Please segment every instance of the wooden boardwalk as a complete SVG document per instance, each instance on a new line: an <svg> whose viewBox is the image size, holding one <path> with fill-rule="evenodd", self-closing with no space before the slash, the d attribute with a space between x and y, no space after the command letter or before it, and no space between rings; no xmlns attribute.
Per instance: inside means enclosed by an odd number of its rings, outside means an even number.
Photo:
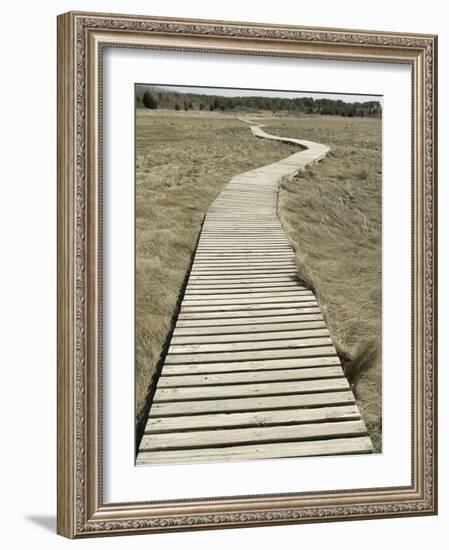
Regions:
<svg viewBox="0 0 449 550"><path fill-rule="evenodd" d="M179 463L362 453L372 452L372 444L346 378L314 294L298 278L292 249L276 213L278 185L283 177L292 177L307 165L324 157L330 149L321 144L266 134L261 126L251 125L251 131L258 137L296 143L302 150L282 160L235 176L211 206L206 216L181 308L156 390L137 458L137 464Z"/></svg>

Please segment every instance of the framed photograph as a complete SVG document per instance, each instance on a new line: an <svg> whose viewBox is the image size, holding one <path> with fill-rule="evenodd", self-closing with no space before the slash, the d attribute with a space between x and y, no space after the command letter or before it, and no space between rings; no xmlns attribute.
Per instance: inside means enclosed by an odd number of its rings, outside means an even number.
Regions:
<svg viewBox="0 0 449 550"><path fill-rule="evenodd" d="M436 120L437 36L431 35L70 12L58 17L58 533L69 538L198 529L427 515L437 513L436 362Z"/></svg>

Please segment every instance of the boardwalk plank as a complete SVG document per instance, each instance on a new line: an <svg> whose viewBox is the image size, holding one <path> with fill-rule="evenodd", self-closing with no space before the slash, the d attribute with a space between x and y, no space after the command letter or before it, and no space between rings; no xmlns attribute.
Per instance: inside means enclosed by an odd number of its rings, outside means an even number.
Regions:
<svg viewBox="0 0 449 550"><path fill-rule="evenodd" d="M354 404L354 397L352 391L348 390L344 391L339 391L319 393L284 395L279 400L279 396L244 397L232 399L215 399L191 401L174 401L170 402L154 403L151 408L150 413L150 417L172 417L186 415L207 414L212 413L225 412L229 413L236 412L242 412L262 410L278 410L295 409L307 407L319 407L329 405L339 405Z"/></svg>
<svg viewBox="0 0 449 550"><path fill-rule="evenodd" d="M212 311L204 311L181 309L178 319L210 319L255 318L259 317L272 318L278 316L290 316L315 313L320 313L319 305L308 306L303 304L299 306L288 305L282 307L278 305L274 308L257 308L221 311L216 308Z"/></svg>
<svg viewBox="0 0 449 550"><path fill-rule="evenodd" d="M332 345L332 341L329 336L318 336L313 338L307 337L298 337L290 339L272 340L237 342L227 342L196 344L176 344L172 342L169 348L168 355L185 355L209 353L216 352L235 352L243 350L265 350L306 348L327 345Z"/></svg>
<svg viewBox="0 0 449 550"><path fill-rule="evenodd" d="M187 288L184 297L185 302L193 299L202 300L231 298L258 298L267 297L307 295L309 296L313 295L309 289L297 287L296 286L273 288L268 287L252 289L245 288L225 289L219 289L217 290L212 288L206 289L191 289Z"/></svg>
<svg viewBox="0 0 449 550"><path fill-rule="evenodd" d="M295 338L304 338L322 336L329 336L329 332L327 328L314 328L307 330L279 331L279 326L277 332L266 332L250 333L240 332L231 334L203 335L192 335L190 336L177 334L172 336L171 345L188 344L201 344L212 343L235 342L245 342L283 340L287 340Z"/></svg>
<svg viewBox="0 0 449 550"><path fill-rule="evenodd" d="M188 313L209 312L235 312L240 311L247 312L261 310L275 310L287 308L302 308L302 309L319 306L314 298L308 297L301 299L301 297L295 297L290 299L286 298L278 302L262 302L260 303L254 300L252 303L236 304L220 304L222 303L207 305L191 305L187 302L184 302L181 306L181 313L190 314Z"/></svg>
<svg viewBox="0 0 449 550"><path fill-rule="evenodd" d="M262 411L239 413L221 413L174 417L149 417L144 433L161 433L200 429L254 426L268 426L320 422L332 420L360 420L360 413L356 405L341 405L343 406L324 407L309 409Z"/></svg>
<svg viewBox="0 0 449 550"><path fill-rule="evenodd" d="M178 401L225 398L250 397L291 394L341 390L349 389L349 385L345 377L338 378L311 380L291 382L264 383L250 384L241 384L217 386L184 387L182 388L162 388L158 387L155 393L154 402Z"/></svg>
<svg viewBox="0 0 449 550"><path fill-rule="evenodd" d="M337 378L342 376L342 370L340 366L337 366L318 368L319 367L287 370L275 370L249 371L242 373L200 374L177 375L163 376L159 379L158 388L179 387L248 383L271 382L291 380L291 381L308 380L324 378Z"/></svg>
<svg viewBox="0 0 449 550"><path fill-rule="evenodd" d="M270 427L232 428L224 430L211 430L180 432L165 434L158 434L144 435L141 445L141 450L150 451L189 448L208 448L226 446L232 446L241 444L270 443L282 441L307 441L331 438L358 436L366 435L366 428L364 422L360 420L349 420L341 422L329 422Z"/></svg>
<svg viewBox="0 0 449 550"><path fill-rule="evenodd" d="M295 302L307 302L316 301L312 292L291 292L289 293L271 293L271 295L265 296L251 295L253 296L235 296L215 297L211 296L206 299L199 299L189 295L183 302L186 306L202 306L206 304L210 306L216 305L249 304L265 303L268 304L272 303Z"/></svg>
<svg viewBox="0 0 449 550"><path fill-rule="evenodd" d="M302 358L291 358L241 361L206 363L198 363L193 366L189 364L166 364L164 368L164 376L184 374L204 374L251 371L295 369L340 365L340 361L337 355L312 357Z"/></svg>
<svg viewBox="0 0 449 550"><path fill-rule="evenodd" d="M359 454L372 452L372 444L368 436L353 438L330 439L314 441L279 443L237 446L225 448L212 448L208 449L143 452L139 453L136 464L154 464L228 461L294 457L354 454Z"/></svg>
<svg viewBox="0 0 449 550"><path fill-rule="evenodd" d="M207 314L203 319L199 313L195 317L179 316L176 324L176 328L187 327L211 327L218 326L222 327L240 325L255 326L263 324L272 323L279 324L297 322L305 322L317 320L323 321L323 318L318 307L314 308L306 308L306 311L300 309L289 311L285 310L275 313L270 312L267 316L264 311L261 316L255 316L254 311L252 314L246 315L229 312L226 316L222 315L215 316Z"/></svg>
<svg viewBox="0 0 449 550"><path fill-rule="evenodd" d="M319 320L307 322L275 323L269 323L246 325L245 324L205 327L192 327L180 325L175 328L173 335L175 337L181 336L208 335L216 335L214 334L227 335L240 334L240 335L261 333L268 332L272 333L320 328L325 328L326 324L320 316L316 316Z"/></svg>
<svg viewBox="0 0 449 550"><path fill-rule="evenodd" d="M266 359L298 358L309 357L320 357L332 355L336 355L335 347L329 344L328 346L323 345L319 345L312 347L298 347L291 349L280 348L276 349L267 349L246 351L213 352L193 353L189 354L185 353L181 354L167 354L165 364L190 364L210 362L219 362Z"/></svg>

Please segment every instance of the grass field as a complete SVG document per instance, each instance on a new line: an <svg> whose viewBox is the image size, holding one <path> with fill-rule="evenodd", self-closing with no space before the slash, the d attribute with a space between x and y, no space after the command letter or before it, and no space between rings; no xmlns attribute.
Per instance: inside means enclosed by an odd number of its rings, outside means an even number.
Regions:
<svg viewBox="0 0 449 550"><path fill-rule="evenodd" d="M278 203L279 215L295 248L298 267L301 274L314 288L336 344L377 451L381 450L381 124L380 120L334 117L286 117L273 115L259 116L248 115L251 119L265 123L267 132L317 141L332 146L332 153L329 157L292 181L282 183ZM139 432L147 412L154 376L160 366L201 226L202 219L210 204L233 175L283 158L298 150L294 146L255 138L246 124L227 114L204 112L147 111L138 108L136 118L137 151L136 168L136 306L137 310L136 345L136 420Z"/></svg>

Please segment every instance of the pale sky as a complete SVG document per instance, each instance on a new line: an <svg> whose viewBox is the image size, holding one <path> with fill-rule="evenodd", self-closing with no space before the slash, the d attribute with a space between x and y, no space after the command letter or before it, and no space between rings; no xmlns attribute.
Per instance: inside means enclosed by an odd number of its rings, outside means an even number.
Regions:
<svg viewBox="0 0 449 550"><path fill-rule="evenodd" d="M319 99L326 98L336 100L340 100L350 103L355 102L378 101L382 104L382 96L378 95L346 94L337 94L314 91L285 91L269 90L247 89L223 88L200 87L184 86L161 85L153 84L137 84L140 86L151 86L158 89L164 89L181 93L192 93L210 95L226 96L230 97L235 96L254 96L287 98L306 97L311 97L315 99Z"/></svg>

